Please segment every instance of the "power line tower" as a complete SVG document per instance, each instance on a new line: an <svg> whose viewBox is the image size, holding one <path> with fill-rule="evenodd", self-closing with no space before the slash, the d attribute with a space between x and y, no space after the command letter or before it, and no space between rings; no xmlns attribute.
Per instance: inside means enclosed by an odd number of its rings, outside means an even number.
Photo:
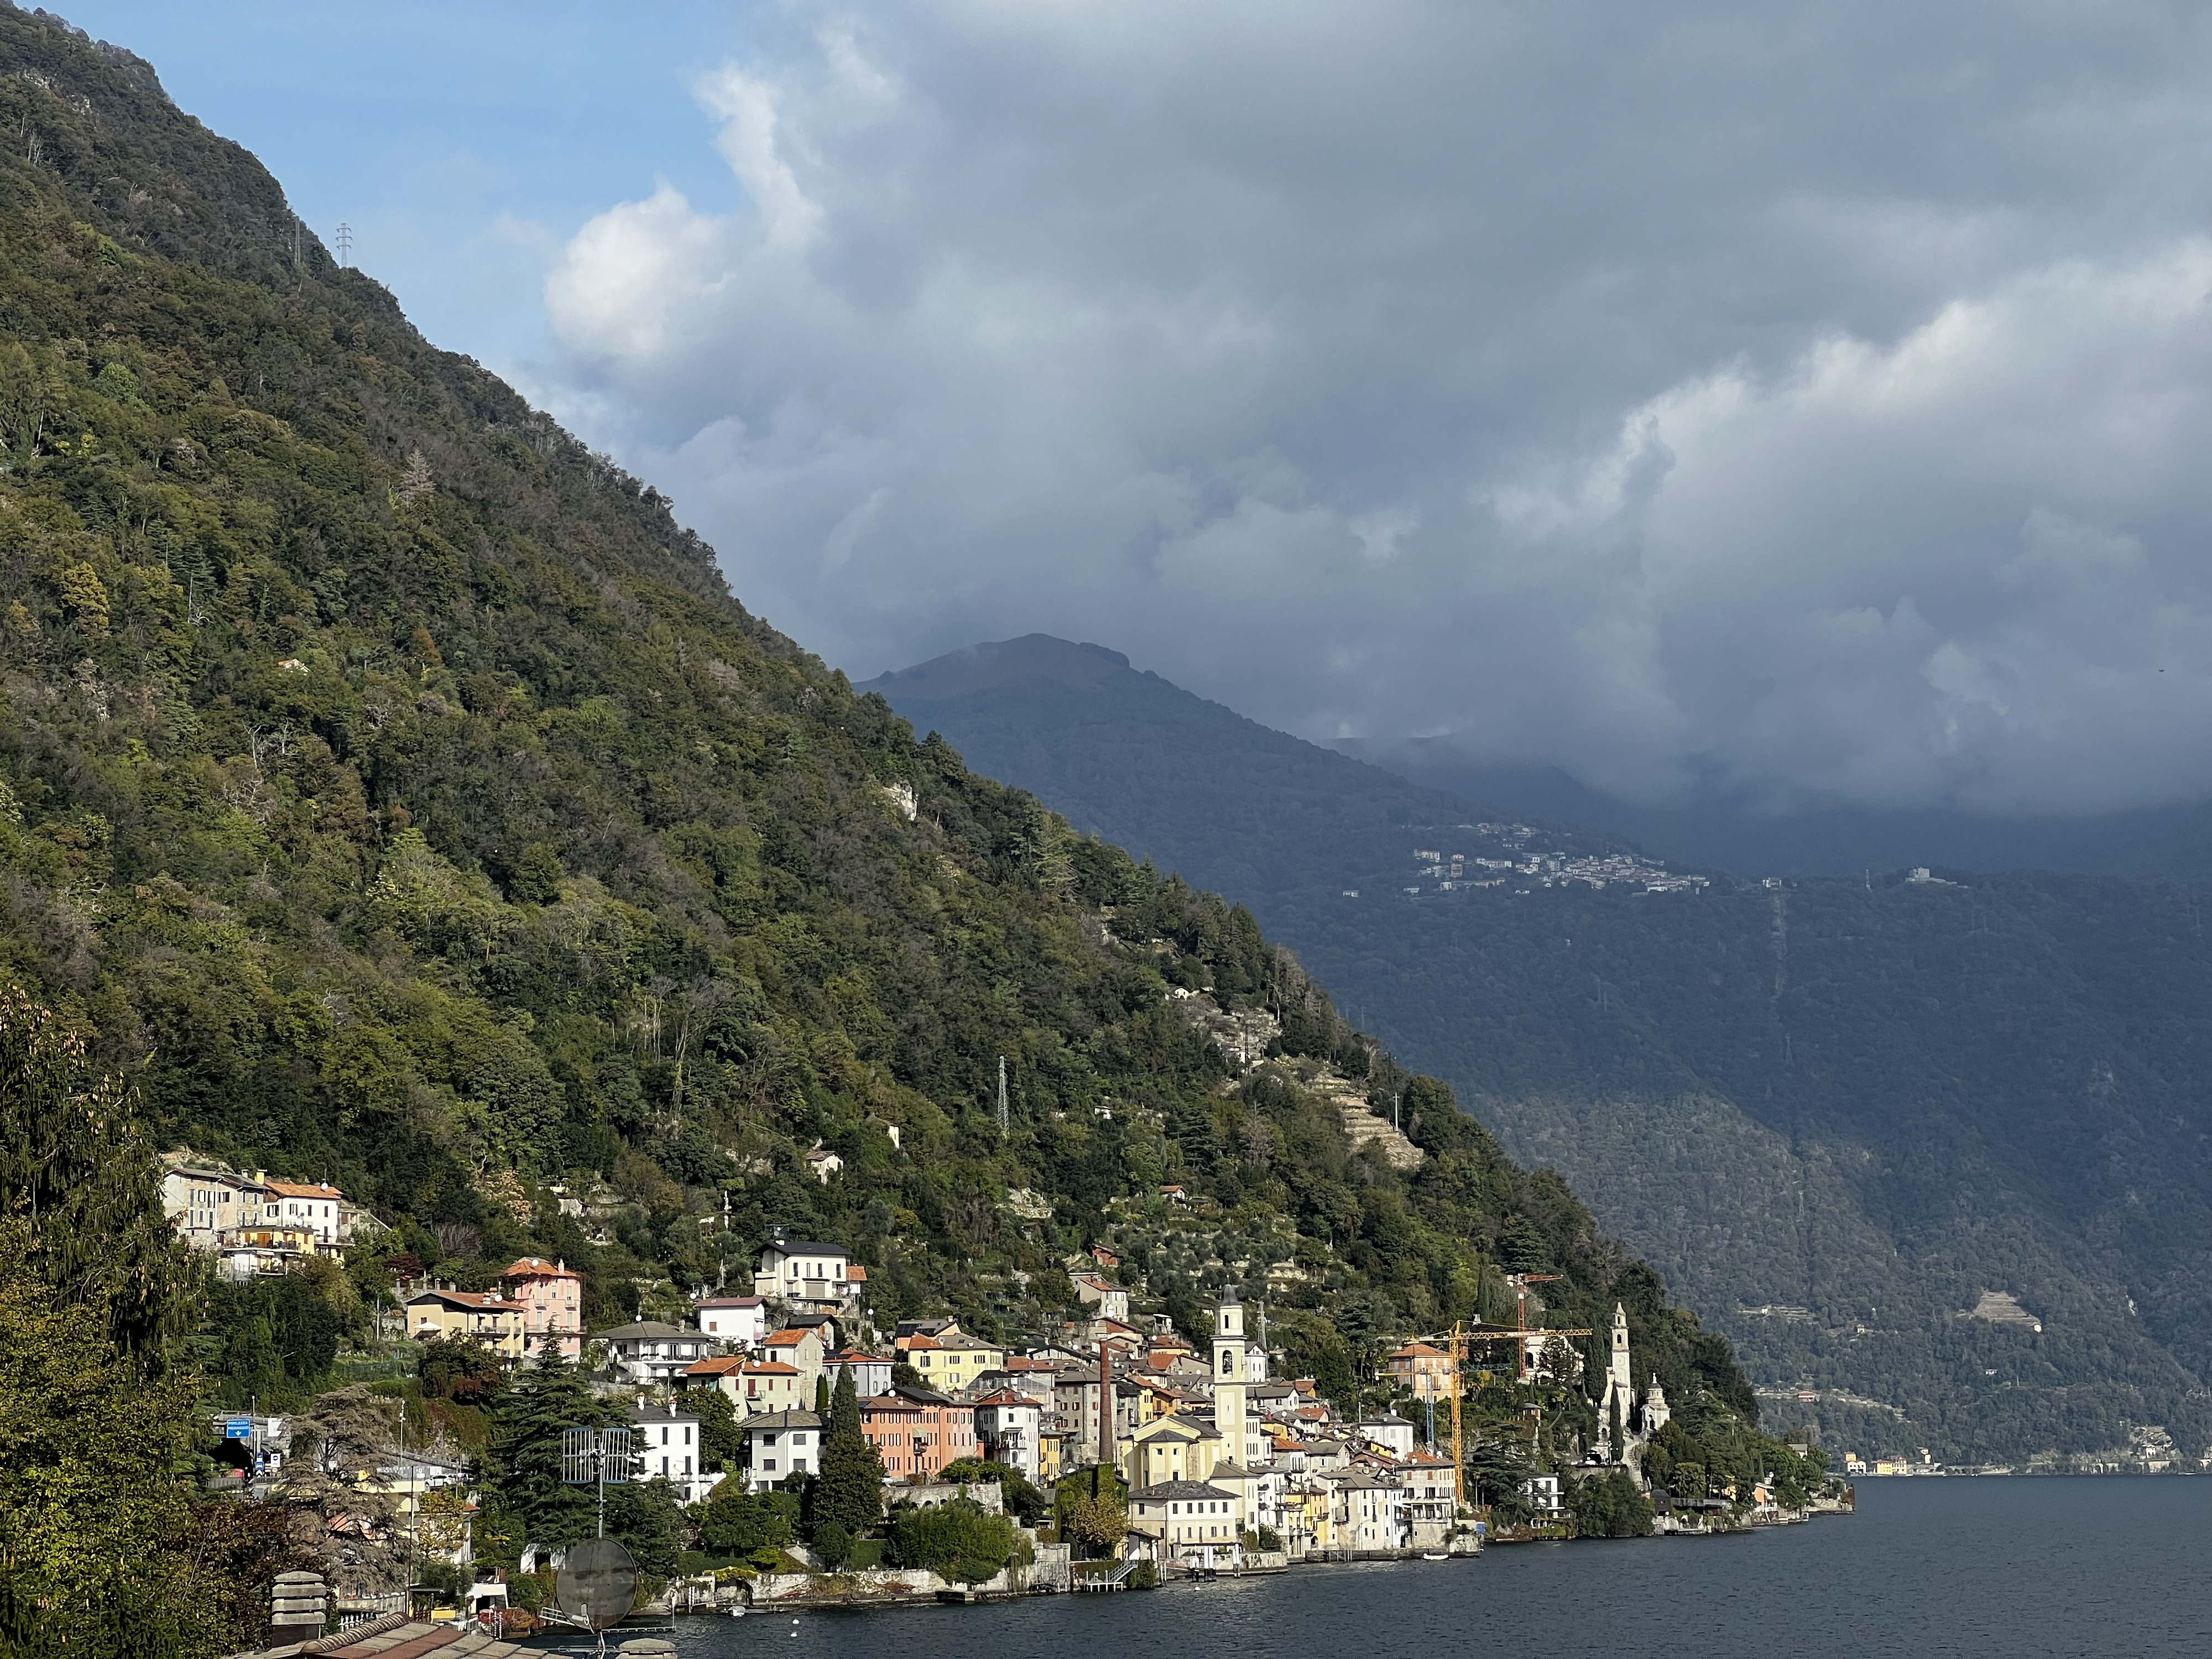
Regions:
<svg viewBox="0 0 2212 1659"><path fill-rule="evenodd" d="M353 235L349 224L342 222L337 228L336 236L338 251L338 263L343 267L351 267L350 257Z"/></svg>
<svg viewBox="0 0 2212 1659"><path fill-rule="evenodd" d="M1009 1131L1009 1112L1006 1060L1002 1054L998 1059L998 1092L997 1107L998 1122L1003 1138Z"/></svg>

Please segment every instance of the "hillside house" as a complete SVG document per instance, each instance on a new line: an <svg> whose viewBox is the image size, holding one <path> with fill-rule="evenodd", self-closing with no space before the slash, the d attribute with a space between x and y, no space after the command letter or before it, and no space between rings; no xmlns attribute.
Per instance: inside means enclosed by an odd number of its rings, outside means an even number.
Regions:
<svg viewBox="0 0 2212 1659"><path fill-rule="evenodd" d="M634 1478L645 1480L663 1480L671 1485L679 1503L689 1504L705 1501L724 1476L718 1471L709 1472L705 1464L699 1417L670 1407L640 1402L632 1407L630 1419Z"/></svg>
<svg viewBox="0 0 2212 1659"><path fill-rule="evenodd" d="M499 1283L507 1298L523 1306L525 1347L528 1354L539 1354L548 1336L553 1338L562 1358L574 1360L580 1355L582 1345L581 1275L565 1267L565 1262L532 1256L518 1259L501 1273Z"/></svg>
<svg viewBox="0 0 2212 1659"><path fill-rule="evenodd" d="M695 1361L706 1357L711 1343L702 1332L647 1320L595 1333L592 1340L606 1344L610 1363L622 1380L640 1387L675 1382Z"/></svg>
<svg viewBox="0 0 2212 1659"><path fill-rule="evenodd" d="M1115 1285L1101 1273L1085 1272L1071 1275L1072 1285L1079 1301L1085 1310L1109 1320L1121 1322L1128 1318L1128 1293L1125 1289Z"/></svg>
<svg viewBox="0 0 2212 1659"><path fill-rule="evenodd" d="M494 1293L463 1292L448 1286L429 1286L410 1294L402 1303L406 1330L410 1340L473 1340L510 1364L522 1359L526 1352L526 1308Z"/></svg>
<svg viewBox="0 0 2212 1659"><path fill-rule="evenodd" d="M769 1491L792 1474L818 1472L822 1421L814 1413L787 1409L747 1418L738 1425L745 1447L747 1490L757 1492Z"/></svg>
<svg viewBox="0 0 2212 1659"><path fill-rule="evenodd" d="M1006 1358L1005 1349L954 1331L943 1337L916 1335L903 1340L903 1358L920 1375L925 1388L950 1393L968 1389L983 1371L1002 1368Z"/></svg>
<svg viewBox="0 0 2212 1659"><path fill-rule="evenodd" d="M897 1388L887 1394L860 1401L864 1435L878 1449L888 1477L910 1481L930 1479L950 1462L978 1455L975 1409L969 1404L953 1401L928 1389Z"/></svg>
<svg viewBox="0 0 2212 1659"><path fill-rule="evenodd" d="M862 1279L853 1279L851 1255L842 1247L825 1243L794 1240L779 1237L772 1238L763 1250L752 1282L755 1295L818 1310L834 1312L853 1299Z"/></svg>
<svg viewBox="0 0 2212 1659"><path fill-rule="evenodd" d="M1035 1484L1043 1479L1040 1453L1040 1431L1044 1413L1036 1401L1006 1389L982 1396L974 1403L976 1437L983 1456L1018 1469Z"/></svg>
<svg viewBox="0 0 2212 1659"><path fill-rule="evenodd" d="M710 1295L699 1297L695 1304L700 1329L717 1342L743 1346L757 1344L767 1333L767 1316L764 1298L758 1296L732 1296Z"/></svg>

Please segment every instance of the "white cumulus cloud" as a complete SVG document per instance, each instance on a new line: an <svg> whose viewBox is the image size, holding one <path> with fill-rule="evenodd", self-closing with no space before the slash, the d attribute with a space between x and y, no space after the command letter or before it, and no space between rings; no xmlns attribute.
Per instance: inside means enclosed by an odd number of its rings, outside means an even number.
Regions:
<svg viewBox="0 0 2212 1659"><path fill-rule="evenodd" d="M1389 737L1451 729L1493 758L1558 763L1599 786L1662 797L1700 777L1778 799L2075 811L2211 793L2210 452L2212 25L2190 8L1730 4L1092 5L939 2L765 9L744 61L702 68L695 83L742 204L708 212L665 185L585 224L548 277L547 313L562 351L546 389L635 467L671 488L750 605L860 677L963 643L1040 629L1112 643L1180 682L1291 729Z"/></svg>

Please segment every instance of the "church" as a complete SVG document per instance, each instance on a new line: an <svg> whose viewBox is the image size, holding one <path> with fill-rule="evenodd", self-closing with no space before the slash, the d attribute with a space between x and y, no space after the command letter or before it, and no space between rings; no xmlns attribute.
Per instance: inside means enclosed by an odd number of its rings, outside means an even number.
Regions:
<svg viewBox="0 0 2212 1659"><path fill-rule="evenodd" d="M1600 1462L1627 1463L1641 1480L1640 1468L1633 1455L1668 1422L1671 1413L1656 1372L1651 1376L1642 1405L1637 1403L1632 1382L1627 1321L1623 1305L1617 1302L1611 1333L1611 1344L1602 1396L1600 1401L1597 1455ZM1620 1425L1622 1443L1617 1449L1613 1443L1615 1425Z"/></svg>

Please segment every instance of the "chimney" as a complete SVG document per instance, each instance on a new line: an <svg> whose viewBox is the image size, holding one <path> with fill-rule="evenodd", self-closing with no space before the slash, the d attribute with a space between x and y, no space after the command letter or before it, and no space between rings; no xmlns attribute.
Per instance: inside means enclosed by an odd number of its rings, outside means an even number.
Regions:
<svg viewBox="0 0 2212 1659"><path fill-rule="evenodd" d="M271 1645L281 1645L287 1642L305 1644L322 1638L329 1597L324 1578L317 1573L294 1571L277 1575L272 1594Z"/></svg>

